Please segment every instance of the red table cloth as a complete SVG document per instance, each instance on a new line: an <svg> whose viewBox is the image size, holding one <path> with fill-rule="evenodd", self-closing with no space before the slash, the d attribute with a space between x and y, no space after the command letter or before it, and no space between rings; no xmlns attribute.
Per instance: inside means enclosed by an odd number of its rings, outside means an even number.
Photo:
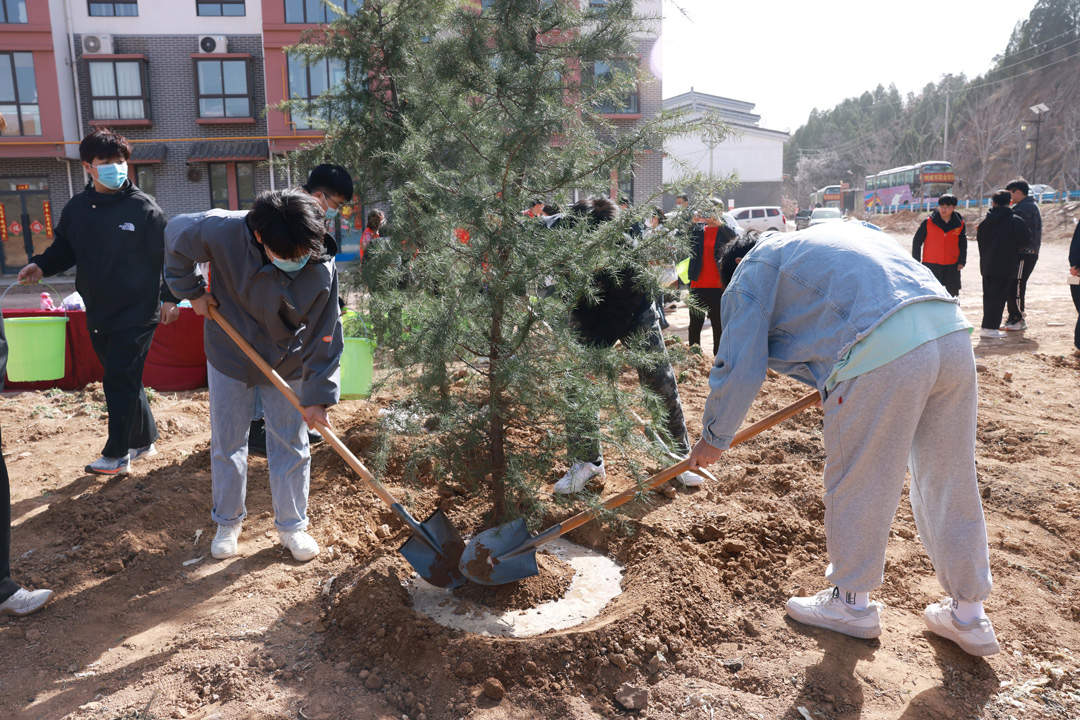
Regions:
<svg viewBox="0 0 1080 720"><path fill-rule="evenodd" d="M148 354L143 376L144 385L159 391L179 391L205 387L207 383L206 361L203 344L203 319L190 308L180 308L180 318L171 324L158 326ZM12 382L5 380L5 389L18 390L41 390L53 388L68 390L79 390L89 383L103 380L103 369L92 347L84 311L69 311L67 315L65 373L64 377L56 380L29 382ZM29 309L3 310L3 317L8 318L56 315L54 312Z"/></svg>

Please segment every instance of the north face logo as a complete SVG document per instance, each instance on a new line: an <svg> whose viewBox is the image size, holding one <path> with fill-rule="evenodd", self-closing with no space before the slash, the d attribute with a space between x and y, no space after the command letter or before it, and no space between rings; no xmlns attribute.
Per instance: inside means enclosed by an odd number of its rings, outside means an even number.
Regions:
<svg viewBox="0 0 1080 720"><path fill-rule="evenodd" d="M135 232L135 226L131 223L124 223L119 225L119 229L132 232Z"/></svg>

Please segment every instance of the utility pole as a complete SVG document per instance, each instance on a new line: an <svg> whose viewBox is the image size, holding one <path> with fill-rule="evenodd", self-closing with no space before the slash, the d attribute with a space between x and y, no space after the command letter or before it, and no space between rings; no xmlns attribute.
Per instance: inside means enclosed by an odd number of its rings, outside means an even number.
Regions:
<svg viewBox="0 0 1080 720"><path fill-rule="evenodd" d="M946 96L945 115L944 130L943 153L942 161L948 161L949 127L950 105L950 92L951 74L946 76Z"/></svg>
<svg viewBox="0 0 1080 720"><path fill-rule="evenodd" d="M1045 116L1050 110L1045 104L1041 103L1030 107L1029 110L1036 114L1036 137L1034 141L1034 156L1033 169L1031 178L1032 182L1037 181L1037 171L1039 147L1039 143L1041 124Z"/></svg>

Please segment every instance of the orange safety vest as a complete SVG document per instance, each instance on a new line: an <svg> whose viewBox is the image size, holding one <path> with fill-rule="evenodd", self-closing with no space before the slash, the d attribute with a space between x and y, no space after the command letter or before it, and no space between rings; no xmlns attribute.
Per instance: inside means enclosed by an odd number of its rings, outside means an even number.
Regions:
<svg viewBox="0 0 1080 720"><path fill-rule="evenodd" d="M930 219L928 219L926 238L923 245L922 262L931 264L946 265L957 264L959 259L959 237L965 226L961 219L960 226L946 232Z"/></svg>

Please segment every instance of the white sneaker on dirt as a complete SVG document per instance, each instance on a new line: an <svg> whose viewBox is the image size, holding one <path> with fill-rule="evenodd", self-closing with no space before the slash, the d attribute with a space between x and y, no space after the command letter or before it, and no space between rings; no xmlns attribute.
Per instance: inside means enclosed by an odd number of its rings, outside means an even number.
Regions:
<svg viewBox="0 0 1080 720"><path fill-rule="evenodd" d="M606 476L606 471L602 463L582 462L575 462L563 477L554 484L553 493L567 495L574 494L582 490L594 477L599 477L602 481Z"/></svg>
<svg viewBox="0 0 1080 720"><path fill-rule="evenodd" d="M120 458L108 458L103 456L84 467L86 472L102 475L111 475L126 474L130 472L130 456L126 455Z"/></svg>
<svg viewBox="0 0 1080 720"><path fill-rule="evenodd" d="M705 478L691 471L685 471L676 477L679 483L685 487L697 487L703 485L705 481Z"/></svg>
<svg viewBox="0 0 1080 720"><path fill-rule="evenodd" d="M211 545L211 554L214 559L225 559L233 557L238 554L238 538L242 529L242 525L239 523L227 526L219 524L215 537Z"/></svg>
<svg viewBox="0 0 1080 720"><path fill-rule="evenodd" d="M929 630L940 637L953 641L968 654L975 656L986 656L997 654L1000 650L992 624L987 617L978 618L967 624L959 622L953 612L953 598L946 597L942 601L929 605L924 611L924 621Z"/></svg>
<svg viewBox="0 0 1080 720"><path fill-rule="evenodd" d="M1009 331L1022 331L1027 329L1026 321L1020 320L1012 323L1008 323L1004 325L1004 330Z"/></svg>
<svg viewBox="0 0 1080 720"><path fill-rule="evenodd" d="M131 462L143 458L149 458L158 455L158 450L157 452L154 442L149 445L141 448L135 448L129 449L129 459Z"/></svg>
<svg viewBox="0 0 1080 720"><path fill-rule="evenodd" d="M30 591L20 587L13 595L0 604L0 616L25 616L44 608L53 598L53 591L46 589Z"/></svg>
<svg viewBox="0 0 1080 720"><path fill-rule="evenodd" d="M320 553L320 548L316 540L304 530L298 530L290 532L279 532L279 538L282 545L290 551L295 560L305 562L314 558Z"/></svg>
<svg viewBox="0 0 1080 720"><path fill-rule="evenodd" d="M995 338L997 339L1004 338L1008 335L1004 331L986 328L981 328L979 335L983 338Z"/></svg>
<svg viewBox="0 0 1080 720"><path fill-rule="evenodd" d="M880 619L881 603L871 601L865 610L857 610L847 605L840 597L839 588L834 587L820 592L811 597L791 597L786 604L787 615L797 622L815 627L827 629L856 638L867 639L879 637L881 633Z"/></svg>

